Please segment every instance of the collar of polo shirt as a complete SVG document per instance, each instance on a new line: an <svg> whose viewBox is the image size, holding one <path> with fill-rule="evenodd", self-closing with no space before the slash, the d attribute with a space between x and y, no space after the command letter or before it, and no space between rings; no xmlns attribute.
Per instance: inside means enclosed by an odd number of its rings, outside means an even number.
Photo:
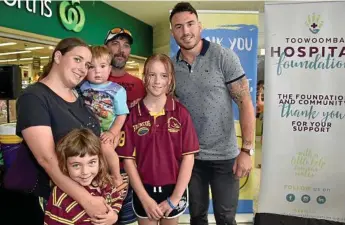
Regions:
<svg viewBox="0 0 345 225"><path fill-rule="evenodd" d="M174 98L170 96L167 96L167 100L165 106L164 105L164 109L167 113L167 111L174 111L176 108L176 104ZM149 111L145 105L142 99L137 105L138 115L141 116L145 116L150 115Z"/></svg>

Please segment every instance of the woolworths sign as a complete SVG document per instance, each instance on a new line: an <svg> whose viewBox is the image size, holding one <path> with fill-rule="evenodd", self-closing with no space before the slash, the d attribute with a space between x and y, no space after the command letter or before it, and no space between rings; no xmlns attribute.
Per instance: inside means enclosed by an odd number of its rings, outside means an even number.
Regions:
<svg viewBox="0 0 345 225"><path fill-rule="evenodd" d="M79 0L74 0L70 1L62 1L59 6L59 16L61 20L62 23L67 30L70 30L75 32L79 32L83 29L85 22L85 14L83 9L81 8Z"/></svg>
<svg viewBox="0 0 345 225"><path fill-rule="evenodd" d="M83 29L85 22L85 15L84 11L81 6L79 0L73 0L69 1L63 1L59 4L58 15L62 24L66 29L70 31L79 32ZM51 0L4 0L3 3L9 7L13 7L25 10L30 13L44 17L50 19L57 15L53 15L56 13L53 9Z"/></svg>

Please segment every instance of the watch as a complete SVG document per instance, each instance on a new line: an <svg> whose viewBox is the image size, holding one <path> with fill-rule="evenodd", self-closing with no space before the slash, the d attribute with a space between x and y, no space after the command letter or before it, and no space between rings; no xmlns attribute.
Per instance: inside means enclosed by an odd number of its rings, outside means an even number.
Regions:
<svg viewBox="0 0 345 225"><path fill-rule="evenodd" d="M246 153L251 156L254 154L254 149L251 149L241 148L241 151Z"/></svg>

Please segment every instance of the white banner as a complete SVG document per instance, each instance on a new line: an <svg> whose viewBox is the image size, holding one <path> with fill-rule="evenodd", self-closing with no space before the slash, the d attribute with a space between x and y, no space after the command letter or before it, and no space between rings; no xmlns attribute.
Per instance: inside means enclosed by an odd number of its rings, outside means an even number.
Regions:
<svg viewBox="0 0 345 225"><path fill-rule="evenodd" d="M267 4L265 8L265 104L263 154L261 188L258 213L270 213L345 222L345 123L345 25L345 2L315 2L295 3L291 2L282 4Z"/></svg>

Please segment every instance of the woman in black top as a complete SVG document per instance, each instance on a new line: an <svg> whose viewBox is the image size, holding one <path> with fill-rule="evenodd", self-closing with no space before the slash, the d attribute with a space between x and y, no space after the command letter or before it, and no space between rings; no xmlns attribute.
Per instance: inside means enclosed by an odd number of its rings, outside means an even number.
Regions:
<svg viewBox="0 0 345 225"><path fill-rule="evenodd" d="M85 189L63 174L59 169L55 151L55 143L72 129L85 127L91 129L95 134L100 135L100 128L99 123L92 113L84 104L81 98L78 94L75 88L84 78L87 74L91 61L92 56L88 45L81 40L76 38L68 38L63 40L56 46L51 59L39 81L25 89L17 101L17 135L23 137L25 143L30 149L44 174L48 174L47 179L40 180L40 185L49 185L49 178L66 193L82 205L88 215L92 217L98 214L102 214L106 213L106 207L102 198L91 196ZM5 224L43 224L43 211L39 208L38 198L27 194L11 193L7 197L12 196L10 200L16 208L12 210L10 204L6 204L8 221L1 215L0 223L5 220ZM42 196L46 197L46 193Z"/></svg>

